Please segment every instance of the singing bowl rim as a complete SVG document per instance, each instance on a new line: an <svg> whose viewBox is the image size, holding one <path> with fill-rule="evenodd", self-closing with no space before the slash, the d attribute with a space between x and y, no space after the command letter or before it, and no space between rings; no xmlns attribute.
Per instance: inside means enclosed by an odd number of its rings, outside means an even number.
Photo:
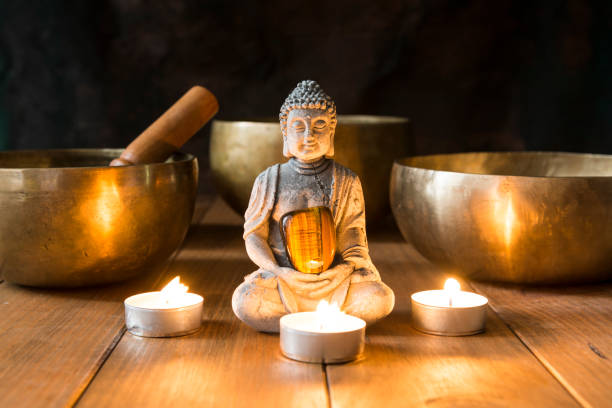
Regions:
<svg viewBox="0 0 612 408"><path fill-rule="evenodd" d="M372 227L392 214L388 200L389 175L395 159L406 156L414 152L414 141L411 118L399 116L365 115L338 115L338 123L336 127L334 160L348 167L360 177L364 192L367 223ZM265 170L268 166L286 161L282 154L282 138L280 125L278 119L262 118L236 120L226 118L213 120L211 133L209 157L213 183L223 199L239 214L243 214L248 205L253 182L259 173ZM373 169L371 164L382 164ZM253 151L260 152L256 156ZM362 146L369 146L366 150Z"/></svg>
<svg viewBox="0 0 612 408"><path fill-rule="evenodd" d="M579 221L597 218L612 200L609 190L612 185L612 166L607 167L608 163L612 164L612 155L583 153L551 152L522 152L494 152L460 153L406 157L395 161L390 179L390 200L394 218L405 240L429 261L447 271L478 280L537 285L596 282L610 279L612 257L607 255L611 246L599 231L609 231L612 220L607 219L595 224L593 235L601 237L598 245L589 245L585 251L579 245L582 235L570 239L571 234L581 234L590 224ZM513 248L518 248L514 256L505 256L499 251L501 241L492 234L485 239L478 231L489 230L493 200L488 200L487 192L494 185L497 191L511 191L519 193L516 208L528 209L539 203L545 206L531 212L543 220L531 226L511 244ZM464 158L476 154L480 157L504 155L502 174L461 172L447 162L436 162L434 158L451 160L463 155L458 167L471 164ZM562 158L558 161L544 162L542 167L517 167L523 172L561 171L562 176L546 175L511 175L508 158ZM459 188L444 188L444 202L422 190L428 185L438 188L446 184ZM541 234L548 225L555 230L561 226L566 230L575 225L578 229L570 234L555 234L550 238ZM572 161L565 168L546 165L563 163L563 157L587 163L592 167L571 167ZM577 202L586 199L570 209L561 217L554 218L556 205ZM575 186L584 189L587 185L590 195L567 196ZM537 266L532 267L535 252L546 255L546 262L537 262ZM471 206L471 197L484 198L483 206ZM530 225L530 219L517 215L520 224ZM464 256L460 250L468 242L471 250ZM533 244L551 243L539 249ZM475 162L483 166L483 171L487 171L486 162ZM590 158L599 159L600 163L589 162ZM577 242L575 246L568 247L568 242ZM577 175L567 175L574 170ZM567 223L567 217L571 217L571 223ZM558 189L559 193L551 196Z"/></svg>
<svg viewBox="0 0 612 408"><path fill-rule="evenodd" d="M385 125L406 124L411 122L411 119L407 117L388 115L347 114L339 114L337 117L338 123L342 123L343 126L378 126ZM280 127L279 119L271 117L269 118L237 119L238 120L226 119L214 119L212 123L217 123L225 125L244 126L269 126Z"/></svg>
<svg viewBox="0 0 612 408"><path fill-rule="evenodd" d="M136 169L140 171L142 167L153 167L170 166L182 163L189 163L198 159L192 154L178 151L174 152L165 162L161 162L140 164L136 164L125 166L93 165L82 166L38 167L31 166L19 167L3 167L2 162L3 158L8 156L31 155L33 156L38 155L50 157L54 154L58 155L64 153L71 155L73 157L89 157L100 160L109 158L108 163L114 158L119 157L124 150L123 148L56 148L52 149L34 149L10 150L0 151L0 175L16 171L19 172L25 170L32 172L64 171L68 172L75 171L83 172L92 171L127 171Z"/></svg>
<svg viewBox="0 0 612 408"><path fill-rule="evenodd" d="M480 173L465 171L446 170L435 168L431 166L426 166L410 164L411 161L427 159L432 159L436 157L453 157L473 155L484 156L540 156L544 157L549 156L560 156L608 159L612 162L612 155L604 154L555 151L495 151L491 152L464 152L435 154L412 156L402 158L394 160L393 167L397 166L409 169L454 174L461 174L478 177L506 177L520 179L531 179L535 180L539 179L560 180L570 180L601 179L612 178L612 169L609 175L579 175L571 176L527 175L508 174L491 172L489 173Z"/></svg>
<svg viewBox="0 0 612 408"><path fill-rule="evenodd" d="M7 203L8 209L20 207L15 219L10 210L0 215L0 232L16 230L14 241L25 251L12 250L10 245L3 247L12 258L4 263L0 260L0 268L6 281L28 286L45 287L78 287L106 284L127 279L144 272L155 263L165 261L181 244L189 228L195 206L198 180L198 159L191 154L175 152L167 162L114 167L107 166L111 159L119 156L123 149L48 149L44 150L17 150L0 152L1 166L15 166L20 162L27 167L0 167L0 204ZM150 212L122 220L116 218L112 222L122 226L98 234L84 211L90 211L98 197L108 197L109 193L97 193L97 181L105 181L104 185L116 184L119 192L125 192L119 200L123 208L116 213L130 216L146 207ZM22 233L19 226L31 208L33 213L26 219L33 224L33 234ZM158 234L155 239L149 241L143 231ZM109 249L98 247L99 242L109 242ZM75 165L71 167L40 167L65 164ZM41 247L43 241L50 246ZM40 264L51 265L44 269ZM44 256L36 256L41 250ZM104 238L90 238L98 235ZM29 156L22 159L19 155ZM49 222L40 223L44 219Z"/></svg>

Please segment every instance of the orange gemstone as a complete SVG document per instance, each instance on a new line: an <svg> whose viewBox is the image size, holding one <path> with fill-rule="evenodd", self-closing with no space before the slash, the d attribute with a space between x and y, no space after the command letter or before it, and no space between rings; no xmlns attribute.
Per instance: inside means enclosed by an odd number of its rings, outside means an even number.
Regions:
<svg viewBox="0 0 612 408"><path fill-rule="evenodd" d="M306 273L319 273L327 270L333 261L336 249L336 242L335 229L332 215L329 207L315 207L286 213L281 219L281 231L290 262L296 270Z"/></svg>

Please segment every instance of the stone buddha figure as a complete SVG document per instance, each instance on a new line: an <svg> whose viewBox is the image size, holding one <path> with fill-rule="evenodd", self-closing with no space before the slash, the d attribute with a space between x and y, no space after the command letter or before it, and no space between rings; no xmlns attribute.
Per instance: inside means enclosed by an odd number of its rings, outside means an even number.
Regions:
<svg viewBox="0 0 612 408"><path fill-rule="evenodd" d="M364 201L360 180L353 172L334 161L334 135L336 123L336 110L334 102L315 81L307 80L299 83L283 103L279 116L283 140L283 154L289 158L288 162L271 166L259 175L254 183L248 208L245 213L244 238L248 256L260 268L247 276L234 292L232 302L234 312L240 320L259 331L279 332L279 318L288 313L315 310L321 299L336 303L345 312L363 319L370 324L388 315L394 307L394 295L391 289L381 281L380 275L369 256L366 235ZM326 206L331 212L335 234L335 255L329 268L319 273L304 273L294 268L283 237L282 220L284 215L300 210Z"/></svg>

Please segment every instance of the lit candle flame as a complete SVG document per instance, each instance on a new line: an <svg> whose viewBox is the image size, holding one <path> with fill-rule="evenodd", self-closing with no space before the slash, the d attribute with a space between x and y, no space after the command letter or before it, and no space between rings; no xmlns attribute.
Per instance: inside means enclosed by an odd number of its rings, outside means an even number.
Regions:
<svg viewBox="0 0 612 408"><path fill-rule="evenodd" d="M444 285L444 291L447 295L449 300L449 307L452 307L453 301L453 297L455 297L459 293L461 289L460 284L457 280L453 278L448 278L450 279L447 279Z"/></svg>
<svg viewBox="0 0 612 408"><path fill-rule="evenodd" d="M321 300L318 305L316 310L317 318L319 322L320 326L320 330L327 330L338 324L340 318L346 314L342 311L341 311L337 303L334 302L330 304L325 300Z"/></svg>
<svg viewBox="0 0 612 408"><path fill-rule="evenodd" d="M188 286L184 285L185 284L180 283L180 278L181 277L177 276L169 282L161 291L162 298L164 299L167 304L178 301L188 290Z"/></svg>

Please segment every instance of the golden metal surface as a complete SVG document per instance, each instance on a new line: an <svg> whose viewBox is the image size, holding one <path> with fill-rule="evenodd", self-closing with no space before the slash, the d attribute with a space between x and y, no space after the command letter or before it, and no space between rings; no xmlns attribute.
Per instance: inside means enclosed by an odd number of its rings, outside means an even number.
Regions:
<svg viewBox="0 0 612 408"><path fill-rule="evenodd" d="M335 135L335 160L354 171L361 178L366 206L366 214L368 221L375 222L390 213L388 197L389 177L393 161L412 153L413 141L409 119L393 117L355 115L339 115ZM269 121L213 121L210 148L210 160L213 178L217 190L227 203L238 213L243 214L247 207L253 183L257 175L271 165L287 160L282 156L282 136L277 118Z"/></svg>
<svg viewBox="0 0 612 408"><path fill-rule="evenodd" d="M197 161L193 156L177 153L164 163L118 167L105 166L113 159L120 156L121 149L83 149L79 150L12 151L0 152L0 274L8 281L31 286L70 287L98 284L124 280L167 258L182 242L190 223L194 207L197 188Z"/></svg>
<svg viewBox="0 0 612 408"><path fill-rule="evenodd" d="M392 170L390 198L395 219L405 239L427 259L456 273L476 279L520 283L557 283L599 281L612 278L612 156L585 154L532 152L468 153L414 157L396 161Z"/></svg>

